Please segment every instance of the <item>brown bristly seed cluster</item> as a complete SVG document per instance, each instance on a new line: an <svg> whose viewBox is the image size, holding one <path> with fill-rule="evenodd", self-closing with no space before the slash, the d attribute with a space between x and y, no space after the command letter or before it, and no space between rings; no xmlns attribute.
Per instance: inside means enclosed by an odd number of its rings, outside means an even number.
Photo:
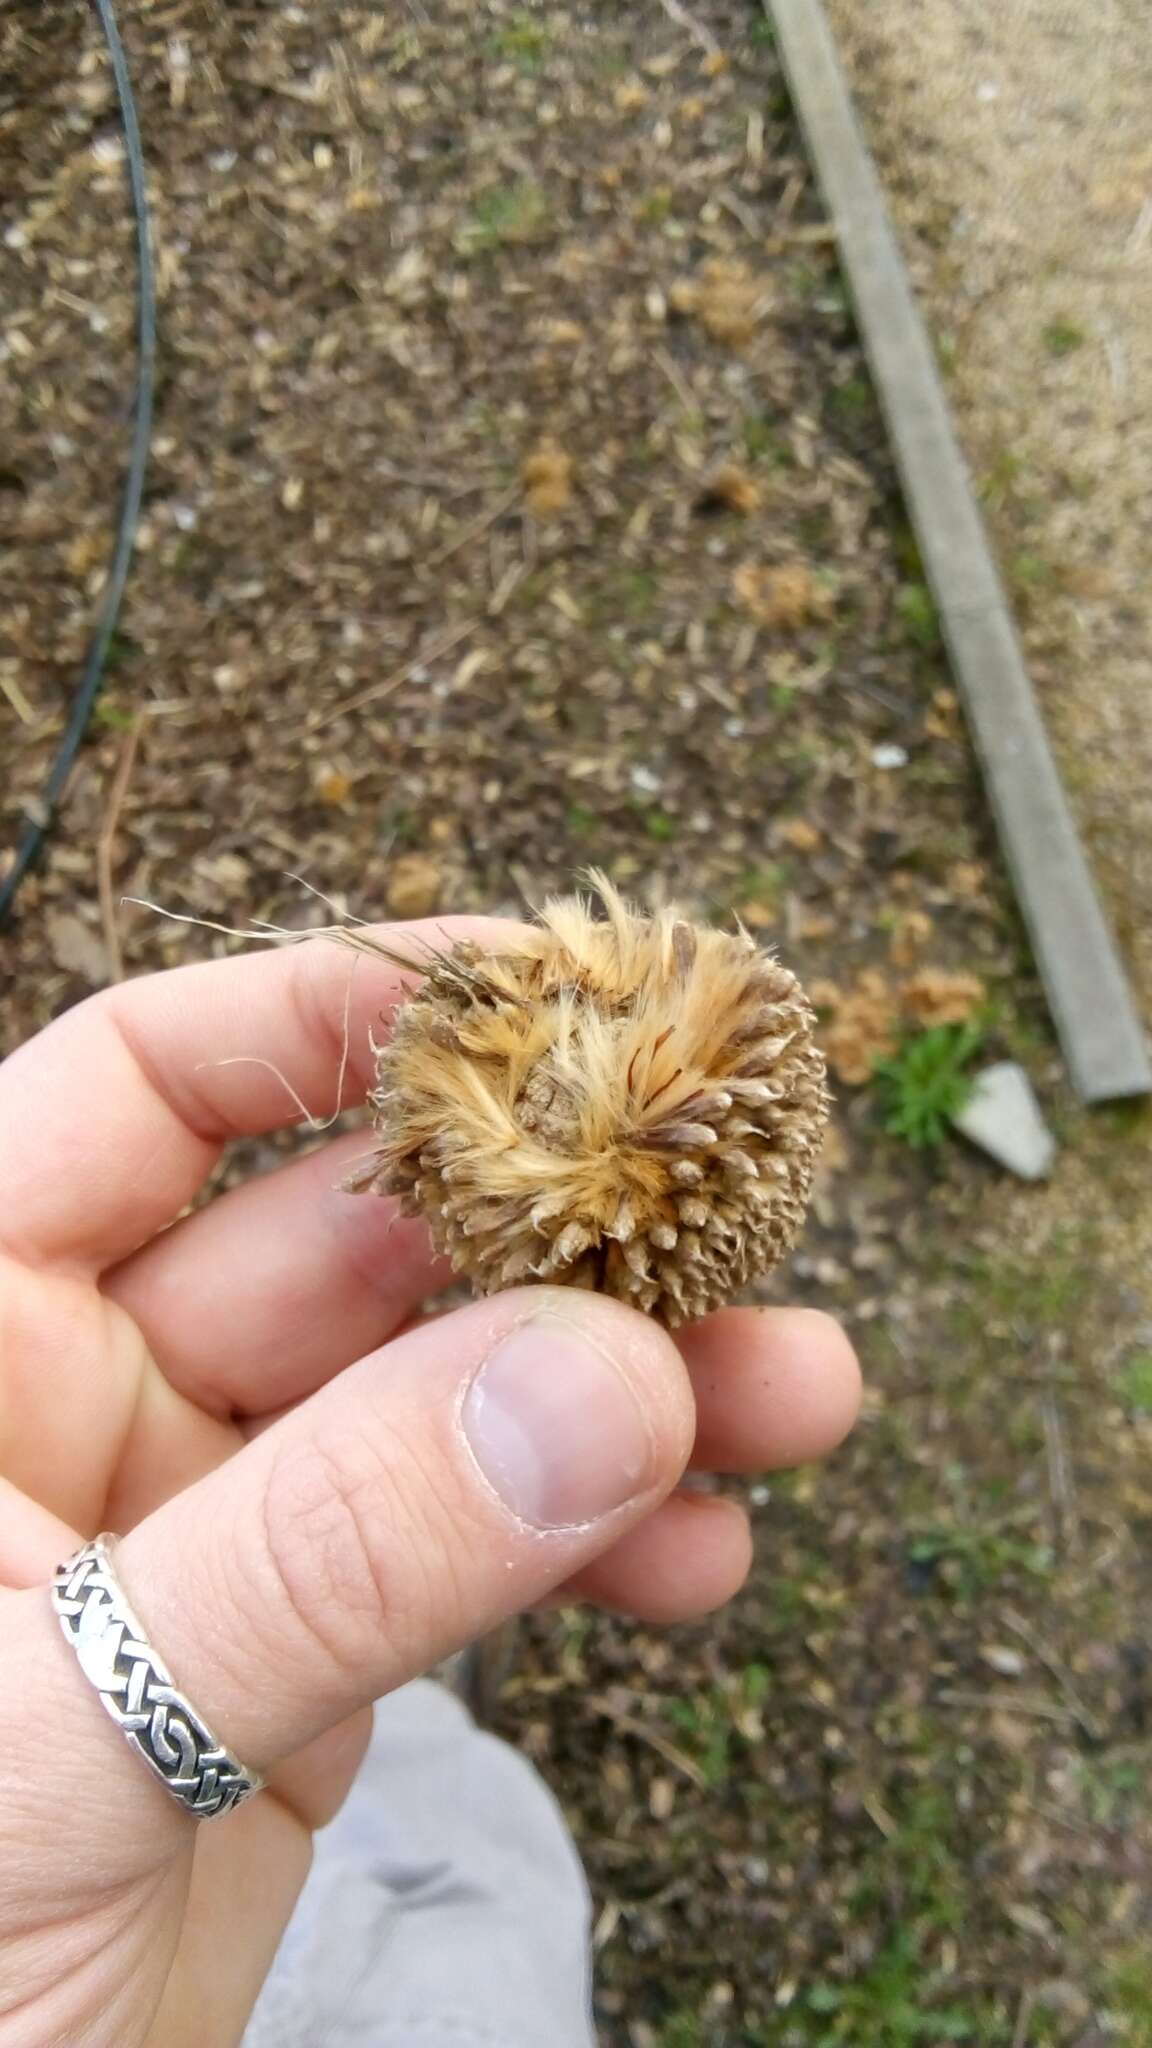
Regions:
<svg viewBox="0 0 1152 2048"><path fill-rule="evenodd" d="M490 954L467 942L433 956L418 991L397 1015L392 1039L378 1050L373 1106L379 1150L350 1186L397 1195L405 1211L425 1216L435 1242L482 1293L532 1280L599 1289L675 1325L712 1310L781 1259L799 1231L828 1112L824 1062L813 1040L813 1014L795 977L747 936L693 926L669 909L649 918L630 909L603 877L593 876L602 915L579 896L550 901L533 927L517 928L505 949Z"/></svg>

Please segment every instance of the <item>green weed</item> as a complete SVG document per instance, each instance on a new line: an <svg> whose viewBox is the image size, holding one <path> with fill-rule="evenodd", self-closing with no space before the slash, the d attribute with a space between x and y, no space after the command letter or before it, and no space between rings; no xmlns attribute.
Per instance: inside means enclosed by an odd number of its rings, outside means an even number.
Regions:
<svg viewBox="0 0 1152 2048"><path fill-rule="evenodd" d="M860 423L873 409L873 396L870 384L862 377L852 377L842 384L833 387L829 394L828 404L833 416L843 423Z"/></svg>
<svg viewBox="0 0 1152 2048"><path fill-rule="evenodd" d="M529 180L514 185L494 187L479 195L474 204L470 219L464 223L457 237L457 245L462 254L469 255L494 250L505 245L532 241L544 230L549 218L548 200L541 188Z"/></svg>
<svg viewBox="0 0 1152 2048"><path fill-rule="evenodd" d="M1006 1580L1024 1575L1040 1578L1047 1576L1054 1562L1052 1548L1019 1533L1008 1516L982 1522L972 1521L939 1522L910 1537L904 1553L909 1563L941 1567L942 1580L959 1600L972 1600Z"/></svg>
<svg viewBox="0 0 1152 2048"><path fill-rule="evenodd" d="M92 715L92 724L98 731L111 732L121 732L129 730L134 725L136 713L108 699L101 699L95 704Z"/></svg>
<svg viewBox="0 0 1152 2048"><path fill-rule="evenodd" d="M1134 1948L1116 1962L1108 1973L1105 1992L1110 2013L1124 2023L1115 2036L1130 2048L1152 2048L1152 1963L1145 1948Z"/></svg>
<svg viewBox="0 0 1152 2048"><path fill-rule="evenodd" d="M900 1929L874 1959L867 1971L854 1981L843 1985L829 1981L813 1986L804 1996L803 2007L822 2022L819 2038L826 2043L851 2043L853 2048L873 2043L875 2048L914 2048L914 2044L985 2043L1004 2038L1002 2026L992 2032L980 2015L967 2006L936 2003L937 1996L946 1988L946 1980L926 1969L918 1941L907 1929Z"/></svg>
<svg viewBox="0 0 1152 2048"><path fill-rule="evenodd" d="M769 463L782 468L792 462L792 451L785 437L765 412L746 414L742 430L745 451L749 461Z"/></svg>
<svg viewBox="0 0 1152 2048"><path fill-rule="evenodd" d="M1126 1405L1141 1412L1152 1414L1152 1351L1145 1350L1132 1355L1122 1369L1118 1379L1119 1390Z"/></svg>
<svg viewBox="0 0 1152 2048"><path fill-rule="evenodd" d="M898 589L895 600L895 611L908 637L925 650L935 649L940 637L937 611L929 590L924 583L906 583Z"/></svg>
<svg viewBox="0 0 1152 2048"><path fill-rule="evenodd" d="M771 1676L766 1666L753 1662L723 1683L683 1698L667 1700L665 1710L679 1740L698 1765L709 1786L718 1786L730 1776L741 1744L758 1740L763 1733L758 1714L771 1688Z"/></svg>
<svg viewBox="0 0 1152 2048"><path fill-rule="evenodd" d="M489 37L488 48L493 55L515 64L527 74L539 69L550 42L549 29L528 12L518 12L512 16L508 23Z"/></svg>
<svg viewBox="0 0 1152 2048"><path fill-rule="evenodd" d="M1055 357L1061 358L1074 352L1084 345L1088 337L1081 328L1067 319L1057 318L1042 329L1042 339L1048 352Z"/></svg>
<svg viewBox="0 0 1152 2048"><path fill-rule="evenodd" d="M666 842L675 838L680 828L678 822L657 805L639 805L640 812L644 829L649 837L659 842Z"/></svg>
<svg viewBox="0 0 1152 2048"><path fill-rule="evenodd" d="M950 1122L964 1107L973 1086L966 1070L985 1042L984 1024L971 1020L962 1024L940 1025L908 1036L895 1054L876 1065L874 1075L885 1130L919 1150L938 1148L947 1136Z"/></svg>
<svg viewBox="0 0 1152 2048"><path fill-rule="evenodd" d="M731 901L738 906L747 903L773 903L787 884L789 873L789 866L783 862L775 862L747 869L738 879L731 890Z"/></svg>

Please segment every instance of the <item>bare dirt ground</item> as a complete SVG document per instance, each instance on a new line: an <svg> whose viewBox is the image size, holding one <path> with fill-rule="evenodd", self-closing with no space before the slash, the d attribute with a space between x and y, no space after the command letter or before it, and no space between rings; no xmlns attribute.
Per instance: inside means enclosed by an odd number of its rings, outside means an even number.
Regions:
<svg viewBox="0 0 1152 2048"><path fill-rule="evenodd" d="M701 915L741 914L816 985L841 1102L810 1232L780 1287L845 1315L870 1368L869 1412L855 1442L825 1470L751 1489L761 1560L748 1596L717 1622L660 1636L576 1611L533 1623L501 1711L563 1796L597 1887L601 2019L608 2048L742 2048L964 2041L1016 2048L1152 2041L1146 1800L1152 1708L1146 1569L1152 1522L1152 1312L1139 1259L1146 1131L1128 1114L1086 1120L1070 1103L997 859L840 279L762 18L737 0L645 5L272 6L162 0L125 22L149 153L162 287L161 399L141 550L99 714L46 860L3 939L5 1033L14 1040L107 979L228 946L140 911L102 914L94 862L102 838L119 891L225 920L321 920L289 869L363 913L522 906L593 860L646 901L677 894ZM0 21L0 742L13 765L0 799L8 835L37 791L66 707L105 551L131 381L132 252L114 105L95 27L83 10L52 0ZM1014 1192L955 1146L927 1160L885 1133L872 1066L909 1034L972 1017L988 1051L1024 1058L1066 1145L1052 1193ZM1116 638L1131 591L1090 599L1065 590L1033 532L1047 496L1011 440L991 490L1017 587L1059 717L1076 691L1048 625L1048 593ZM1038 343L1054 394L1095 349L1067 338ZM861 43L861 84L875 88L889 43Z"/></svg>

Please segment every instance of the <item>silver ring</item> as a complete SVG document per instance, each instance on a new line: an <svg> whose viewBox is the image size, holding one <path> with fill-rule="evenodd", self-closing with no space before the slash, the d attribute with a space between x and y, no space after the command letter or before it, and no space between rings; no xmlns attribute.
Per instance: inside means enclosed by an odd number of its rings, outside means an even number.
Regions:
<svg viewBox="0 0 1152 2048"><path fill-rule="evenodd" d="M104 1707L139 1755L190 1814L202 1819L226 1814L261 1788L264 1780L240 1763L212 1733L183 1693L179 1691L124 1595L113 1565L115 1538L105 1533L88 1543L57 1568L52 1587L53 1604L64 1633Z"/></svg>

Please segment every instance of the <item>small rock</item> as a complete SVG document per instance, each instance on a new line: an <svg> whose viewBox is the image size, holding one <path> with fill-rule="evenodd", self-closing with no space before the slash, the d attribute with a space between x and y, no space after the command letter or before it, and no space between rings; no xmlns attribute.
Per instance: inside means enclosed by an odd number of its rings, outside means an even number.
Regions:
<svg viewBox="0 0 1152 2048"><path fill-rule="evenodd" d="M994 1064L977 1076L967 1104L952 1120L955 1128L966 1138L1023 1180L1043 1179L1052 1167L1056 1150L1055 1142L1045 1123L1027 1074L1016 1062L1007 1061Z"/></svg>
<svg viewBox="0 0 1152 2048"><path fill-rule="evenodd" d="M109 962L106 948L100 935L72 912L50 913L45 920L46 934L53 958L62 969L76 974L94 986L104 985L109 979Z"/></svg>
<svg viewBox="0 0 1152 2048"><path fill-rule="evenodd" d="M441 870L435 861L416 853L400 857L392 864L387 881L387 906L392 915L402 918L418 918L430 914L438 907L441 888Z"/></svg>
<svg viewBox="0 0 1152 2048"><path fill-rule="evenodd" d="M991 1643L982 1646L980 1650L981 1659L992 1670L1004 1677L1017 1678L1023 1675L1026 1669L1025 1660L1019 1652L1008 1646Z"/></svg>

